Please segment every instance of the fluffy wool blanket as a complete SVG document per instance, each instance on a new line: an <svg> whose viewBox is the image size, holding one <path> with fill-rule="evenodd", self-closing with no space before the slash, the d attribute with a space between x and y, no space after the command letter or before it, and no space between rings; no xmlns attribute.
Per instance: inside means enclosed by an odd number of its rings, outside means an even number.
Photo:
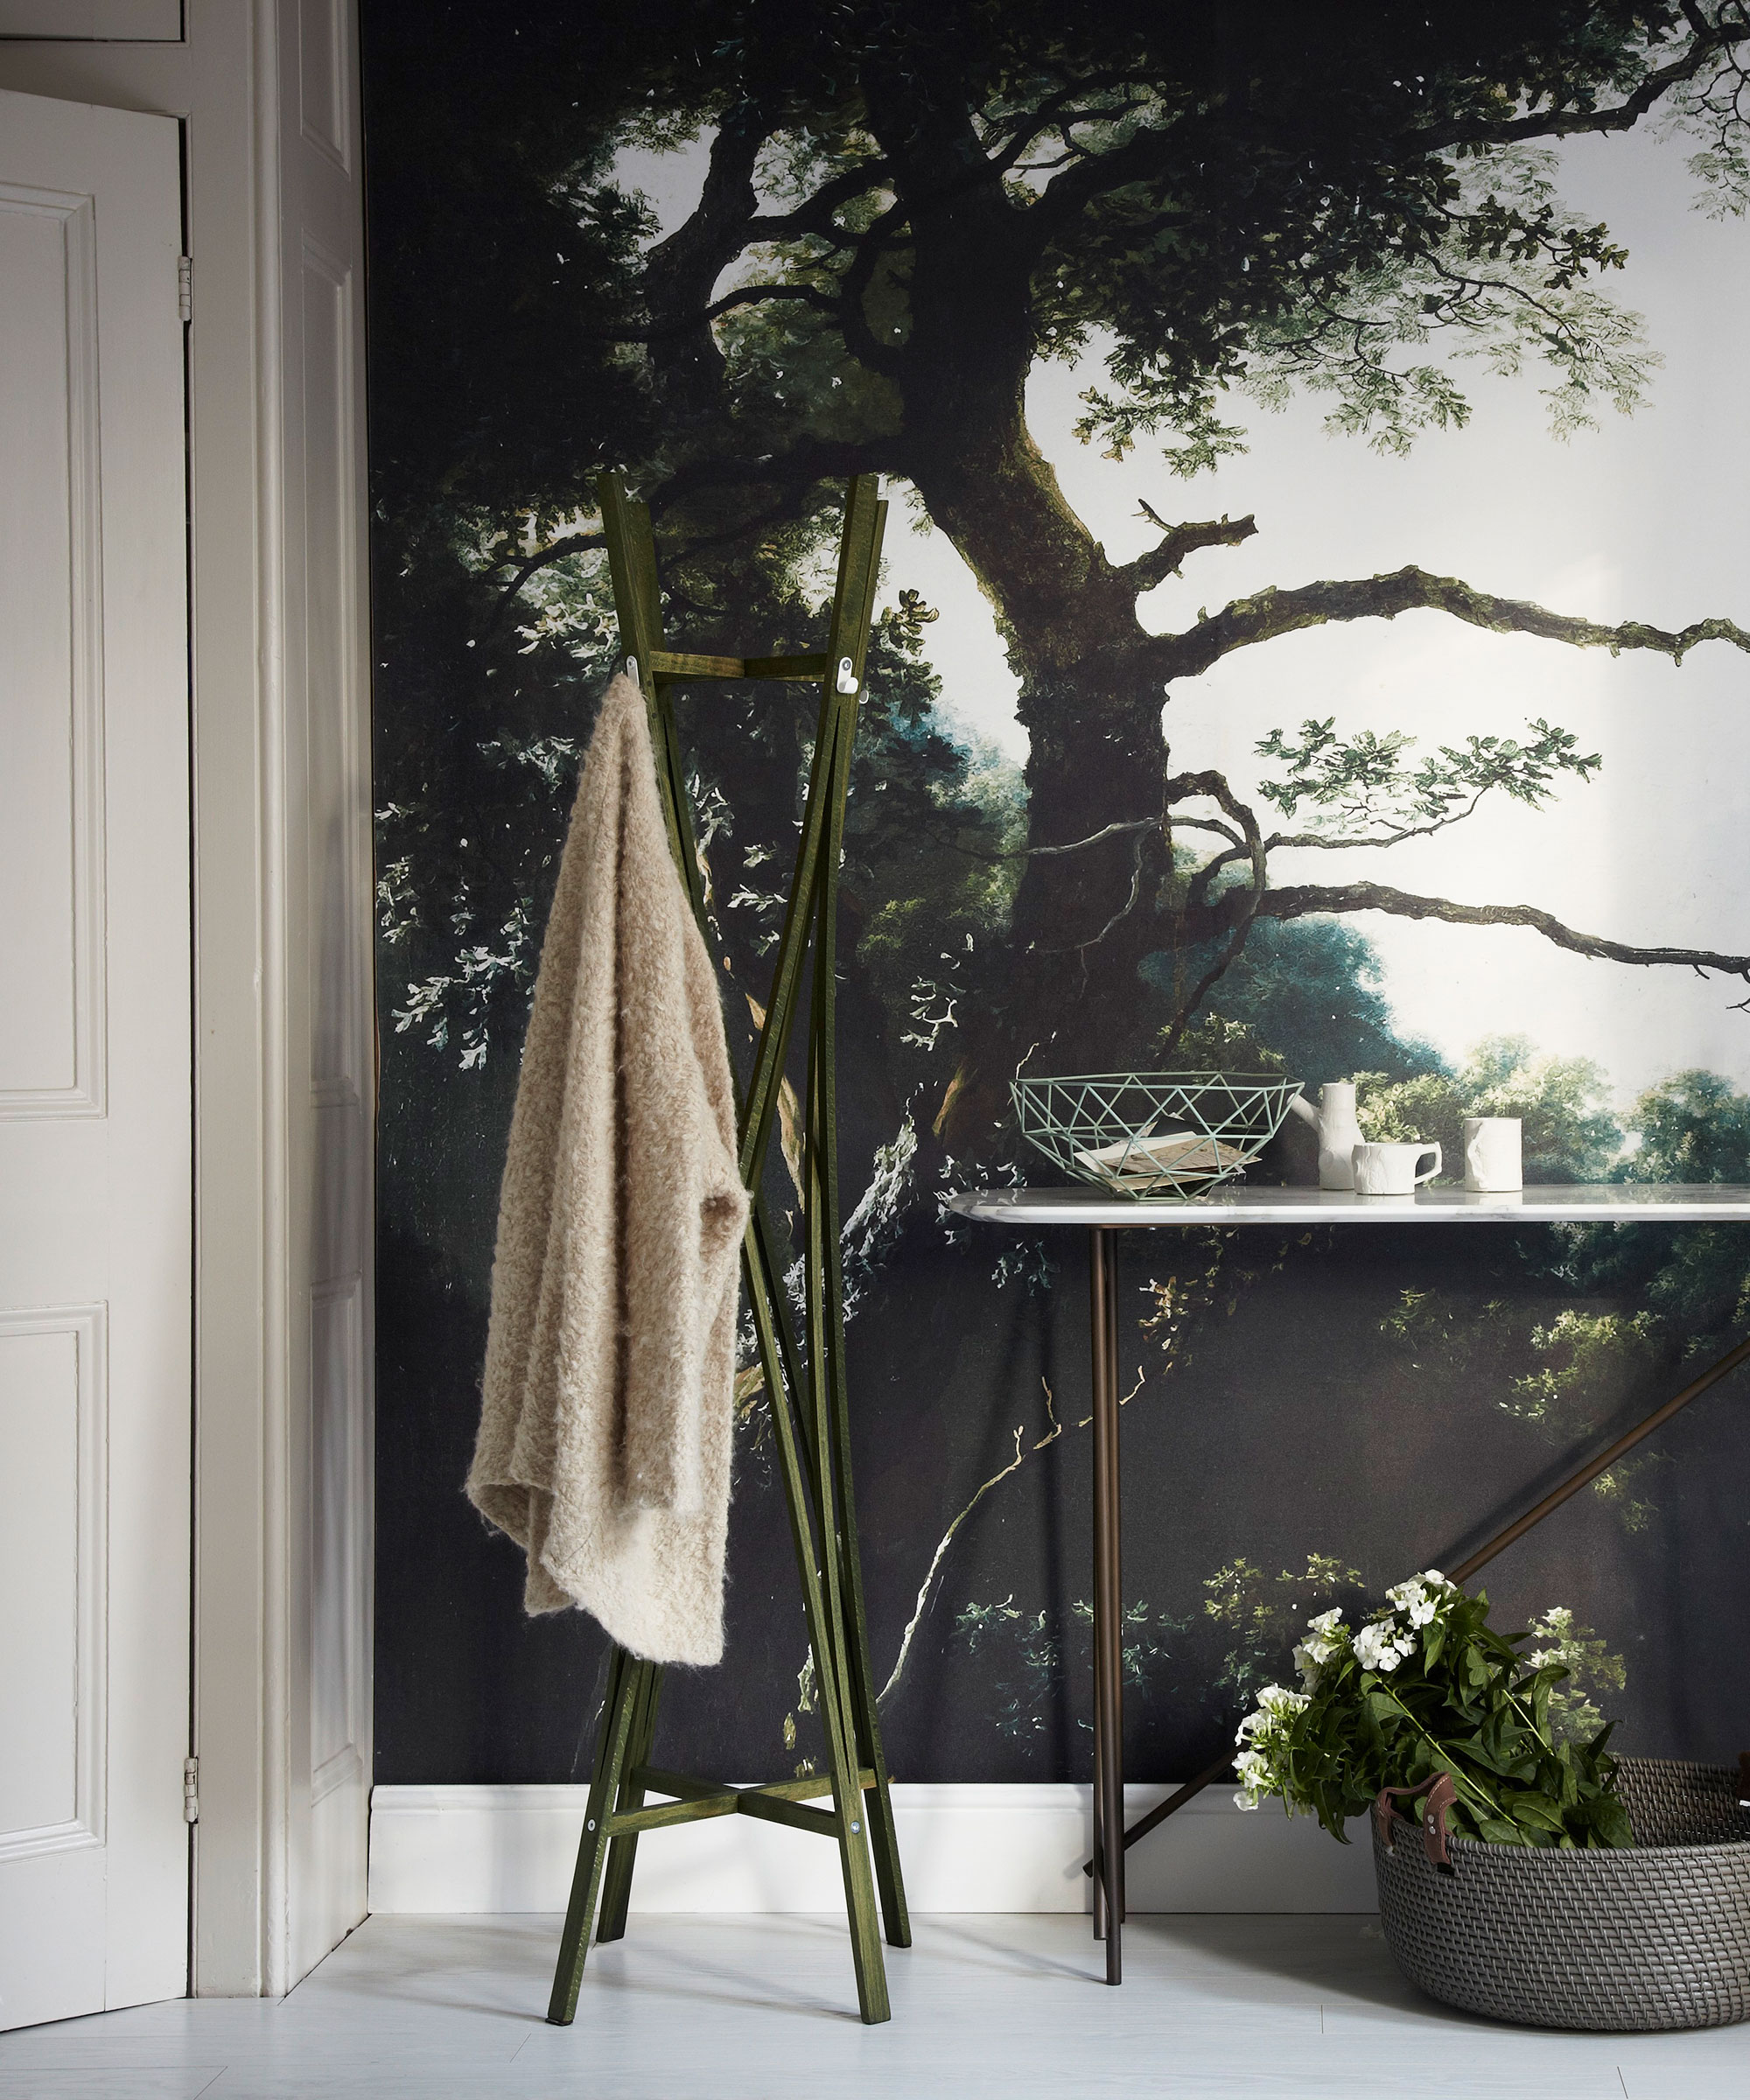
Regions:
<svg viewBox="0 0 1750 2100"><path fill-rule="evenodd" d="M536 1614L578 1604L635 1656L671 1662L710 1664L721 1658L724 1562L730 1488L738 1257L748 1204L738 1172L732 1081L714 970L669 853L642 696L624 675L610 685L587 755L547 928L501 1188L481 1423L466 1491L480 1512L527 1549L526 1609Z"/></svg>

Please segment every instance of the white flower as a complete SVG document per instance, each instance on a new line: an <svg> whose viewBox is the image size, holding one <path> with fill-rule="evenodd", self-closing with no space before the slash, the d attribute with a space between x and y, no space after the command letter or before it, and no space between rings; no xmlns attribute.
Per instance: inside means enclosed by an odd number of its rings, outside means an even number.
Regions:
<svg viewBox="0 0 1750 2100"><path fill-rule="evenodd" d="M1387 1590L1386 1596L1392 1606L1408 1618L1412 1628L1419 1628L1432 1622L1447 1600L1460 1593L1438 1570L1429 1570Z"/></svg>
<svg viewBox="0 0 1750 2100"><path fill-rule="evenodd" d="M1303 1652L1307 1661L1314 1664L1321 1664L1340 1652L1344 1642L1348 1637L1340 1610L1333 1608L1312 1619L1308 1623L1306 1640L1296 1652L1297 1663L1304 1670L1306 1664L1300 1660Z"/></svg>
<svg viewBox="0 0 1750 2100"><path fill-rule="evenodd" d="M1389 1620L1371 1623L1360 1629L1354 1636L1354 1652L1364 1669L1387 1673L1394 1670L1412 1651L1413 1641L1400 1633Z"/></svg>
<svg viewBox="0 0 1750 2100"><path fill-rule="evenodd" d="M1263 1752L1254 1749L1242 1752L1235 1760L1236 1771L1242 1783L1242 1790L1235 1795L1234 1799L1238 1807L1249 1810L1257 1809L1264 1796L1275 1790L1275 1783L1269 1760Z"/></svg>
<svg viewBox="0 0 1750 2100"><path fill-rule="evenodd" d="M1296 1645L1292 1652L1292 1661L1301 1677L1303 1687L1308 1693L1315 1690L1321 1676L1320 1662L1314 1657L1306 1645Z"/></svg>
<svg viewBox="0 0 1750 2100"><path fill-rule="evenodd" d="M1385 1656L1390 1655L1395 1659L1396 1652L1390 1642L1387 1628L1380 1625L1369 1625L1361 1629L1355 1636L1354 1646L1356 1656L1364 1668L1376 1670L1381 1668ZM1389 1663L1384 1666L1388 1668L1395 1665Z"/></svg>
<svg viewBox="0 0 1750 2100"><path fill-rule="evenodd" d="M1295 1716L1309 1704L1307 1694L1276 1685L1268 1685L1258 1695L1258 1705L1240 1721L1236 1736L1236 1743L1244 1746L1252 1740L1267 1746ZM1262 1759L1264 1754L1259 1748L1242 1750L1242 1756Z"/></svg>

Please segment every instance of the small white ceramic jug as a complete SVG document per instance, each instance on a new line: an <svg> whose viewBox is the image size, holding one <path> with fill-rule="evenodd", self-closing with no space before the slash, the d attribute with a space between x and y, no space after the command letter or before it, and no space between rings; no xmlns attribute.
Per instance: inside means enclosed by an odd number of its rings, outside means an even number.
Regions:
<svg viewBox="0 0 1750 2100"><path fill-rule="evenodd" d="M1522 1189L1522 1119L1511 1117L1471 1117L1464 1120L1465 1171L1463 1186L1470 1192L1508 1192Z"/></svg>
<svg viewBox="0 0 1750 2100"><path fill-rule="evenodd" d="M1317 1130L1319 1142L1319 1186L1324 1190L1352 1190L1354 1186L1352 1156L1362 1137L1356 1113L1356 1091L1354 1082L1329 1082L1320 1087L1320 1107L1316 1111L1302 1095L1296 1095L1288 1104L1292 1112Z"/></svg>

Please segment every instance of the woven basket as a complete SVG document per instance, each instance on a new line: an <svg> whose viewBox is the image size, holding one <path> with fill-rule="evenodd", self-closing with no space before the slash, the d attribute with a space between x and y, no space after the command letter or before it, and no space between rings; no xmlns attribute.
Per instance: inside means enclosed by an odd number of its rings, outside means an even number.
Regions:
<svg viewBox="0 0 1750 2100"><path fill-rule="evenodd" d="M1526 2025L1598 2030L1663 2030L1730 2024L1750 2017L1750 1815L1739 1809L1740 1774L1726 1768L1663 1760L1622 1759L1618 1785L1637 1839L1634 1849L1567 1852L1447 1838L1452 1872L1439 1872L1425 1851L1419 1825L1393 1815L1389 1841L1370 1816L1383 1933L1401 1971L1430 1996L1467 2010Z"/></svg>

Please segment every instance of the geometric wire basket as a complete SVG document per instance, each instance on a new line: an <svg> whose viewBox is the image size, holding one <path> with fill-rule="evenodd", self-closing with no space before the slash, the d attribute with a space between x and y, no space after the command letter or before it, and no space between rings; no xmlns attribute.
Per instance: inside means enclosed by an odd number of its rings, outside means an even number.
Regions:
<svg viewBox="0 0 1750 2100"><path fill-rule="evenodd" d="M1012 1082L1012 1099L1023 1136L1069 1174L1105 1190L1140 1199L1194 1196L1242 1172L1279 1128L1301 1083L1278 1076L1205 1073L1117 1074L1020 1079Z"/></svg>

